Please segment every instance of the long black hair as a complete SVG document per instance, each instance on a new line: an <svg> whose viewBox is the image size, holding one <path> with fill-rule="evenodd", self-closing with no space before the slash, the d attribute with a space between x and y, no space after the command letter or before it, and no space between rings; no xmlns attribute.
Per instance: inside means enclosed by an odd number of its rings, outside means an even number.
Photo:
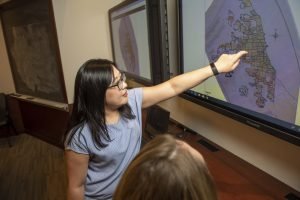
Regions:
<svg viewBox="0 0 300 200"><path fill-rule="evenodd" d="M81 135L81 131L86 123L91 132L94 143L96 147L102 148L106 147L111 140L107 128L105 117L105 97L106 91L114 79L113 66L117 68L116 64L111 61L104 59L92 59L85 62L80 68L77 73L75 81L74 102L71 116L68 129L65 135L65 140L66 144L70 143L74 135L78 130ZM119 108L120 115L128 119L133 119L136 117L132 112L130 105L126 104Z"/></svg>

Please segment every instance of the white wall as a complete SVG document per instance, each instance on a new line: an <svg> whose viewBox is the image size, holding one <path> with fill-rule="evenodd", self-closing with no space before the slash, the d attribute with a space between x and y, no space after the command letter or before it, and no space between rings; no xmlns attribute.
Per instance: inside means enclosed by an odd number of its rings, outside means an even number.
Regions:
<svg viewBox="0 0 300 200"><path fill-rule="evenodd" d="M12 73L10 69L10 65L9 62L6 48L4 38L2 26L1 22L1 18L0 20L0 92L9 93L11 93L15 92L15 88L13 80Z"/></svg>
<svg viewBox="0 0 300 200"><path fill-rule="evenodd" d="M82 0L52 0L53 4L55 18L62 64L68 100L68 103L73 103L74 82L77 70L86 60L93 58L103 58L112 59L110 37L109 32L108 13L108 9L123 1L121 0L90 0L86 1Z"/></svg>
<svg viewBox="0 0 300 200"><path fill-rule="evenodd" d="M167 101L160 103L160 105L170 111L172 118L217 144L250 163L297 190L300 191L300 147L291 144L236 121L210 110L183 99L178 96ZM173 20L168 20L169 26L169 38L171 46L170 49L176 49L177 40L176 39L176 21L172 19ZM177 60L177 52L172 50L170 54L171 71L176 72ZM174 17L175 11L175 0L168 0L168 18Z"/></svg>

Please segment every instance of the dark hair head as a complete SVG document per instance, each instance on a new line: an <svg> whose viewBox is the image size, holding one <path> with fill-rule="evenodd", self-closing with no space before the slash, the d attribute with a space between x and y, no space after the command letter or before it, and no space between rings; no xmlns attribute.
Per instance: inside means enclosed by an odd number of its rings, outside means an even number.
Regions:
<svg viewBox="0 0 300 200"><path fill-rule="evenodd" d="M100 110L104 113L104 103L106 90L113 80L113 69L114 63L108 60L96 59L92 59L84 63L80 68L76 76L75 82L74 101L74 109L78 108L78 113L82 118L86 119L89 114L96 110Z"/></svg>
<svg viewBox="0 0 300 200"><path fill-rule="evenodd" d="M110 85L114 80L113 66L117 68L116 64L111 61L104 59L92 59L85 62L80 68L77 73L75 81L74 101L69 129L67 135L67 143L69 143L76 131L83 128L84 124L87 124L93 136L95 144L99 147L103 147L107 146L103 140L110 142L111 140L108 133L105 118L105 97L106 91ZM126 118L133 119L135 116L132 114L130 106L127 104L119 108L120 114Z"/></svg>
<svg viewBox="0 0 300 200"><path fill-rule="evenodd" d="M216 200L217 196L213 180L207 168L205 161L201 159L201 155L195 156L182 144L169 135L160 135L162 136L157 136L145 146L128 167L121 180L114 195L114 200L151 200L155 199L174 200Z"/></svg>

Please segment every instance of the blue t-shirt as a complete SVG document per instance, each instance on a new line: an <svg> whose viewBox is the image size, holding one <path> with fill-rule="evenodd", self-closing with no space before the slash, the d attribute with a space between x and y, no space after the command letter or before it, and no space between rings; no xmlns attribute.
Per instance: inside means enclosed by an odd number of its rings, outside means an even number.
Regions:
<svg viewBox="0 0 300 200"><path fill-rule="evenodd" d="M85 187L85 195L86 199L112 199L112 196L121 177L129 164L139 151L140 150L142 134L142 117L141 113L142 99L142 88L138 88L136 89L128 90L128 102L136 118L131 120L121 117L116 124L107 125L108 130L111 140L106 148L97 149L94 144L91 133L87 125L85 125L81 131L80 135L78 130L74 135L69 145L65 146L67 150L71 150L78 153L87 154L90 156Z"/></svg>

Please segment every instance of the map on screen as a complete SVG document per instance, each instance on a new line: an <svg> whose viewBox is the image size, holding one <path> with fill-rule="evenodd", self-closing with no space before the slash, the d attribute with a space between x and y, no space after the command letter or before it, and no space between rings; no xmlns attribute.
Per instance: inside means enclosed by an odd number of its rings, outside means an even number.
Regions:
<svg viewBox="0 0 300 200"><path fill-rule="evenodd" d="M300 69L299 60L300 56L299 47L299 35L293 33L291 26L295 26L294 16L287 14L292 12L285 1L253 1L249 0L227 1L220 1L214 0L206 12L205 23L205 27L206 43L206 50L209 60L214 60L219 57L222 53L234 53L240 50L247 50L248 54L242 61L238 69L231 73L223 74L217 77L217 79L227 101L252 110L263 113L288 122L294 123L296 118L297 105L299 96L300 76ZM218 32L218 37L211 33L213 32Z"/></svg>
<svg viewBox="0 0 300 200"><path fill-rule="evenodd" d="M234 53L240 50L247 50L249 54L242 59L237 69L232 72L219 75L194 88L193 91L208 95L232 104L290 123L300 125L299 89L300 85L300 15L298 11L300 8L300 1L292 0L285 1L273 0L229 0L225 1L215 0L193 0L187 4L182 3L183 9L183 22L184 30L192 29L192 33L183 32L184 58L184 70L189 71L198 67L207 65L210 62L216 61L219 56L224 53ZM201 20L195 22L191 22L195 17ZM189 38L194 38L191 42ZM189 24L185 23L189 20ZM198 55L194 52L199 52Z"/></svg>

